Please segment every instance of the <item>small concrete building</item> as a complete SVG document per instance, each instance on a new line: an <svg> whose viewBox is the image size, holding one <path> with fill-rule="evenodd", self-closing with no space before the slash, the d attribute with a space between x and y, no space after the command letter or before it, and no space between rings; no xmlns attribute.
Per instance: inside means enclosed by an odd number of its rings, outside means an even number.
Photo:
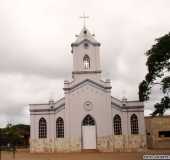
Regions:
<svg viewBox="0 0 170 160"><path fill-rule="evenodd" d="M170 149L170 116L158 116L154 117L150 116L151 117L145 117L146 130L147 140L147 147L150 149Z"/></svg>
<svg viewBox="0 0 170 160"><path fill-rule="evenodd" d="M89 31L85 26L83 28L75 41L71 45L72 49L73 63L72 81L64 80L64 97L56 101L51 100L45 104L30 104L31 133L30 142L30 152L79 152L83 150L96 150L104 152L121 151L125 151L140 150L146 146L146 139L144 117L144 103L137 101L129 101L125 98L120 100L111 96L111 81L107 79L102 81L101 76L102 72L100 62L100 47L101 45Z"/></svg>

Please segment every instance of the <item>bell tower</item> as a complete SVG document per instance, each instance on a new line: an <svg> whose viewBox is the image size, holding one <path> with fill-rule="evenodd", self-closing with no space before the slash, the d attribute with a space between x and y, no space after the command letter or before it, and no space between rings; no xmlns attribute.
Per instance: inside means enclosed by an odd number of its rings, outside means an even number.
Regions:
<svg viewBox="0 0 170 160"><path fill-rule="evenodd" d="M100 63L100 50L99 52L100 47L100 43L95 39L93 34L90 33L88 29L84 26L80 33L77 37L76 41L71 44L73 57L73 70L72 75L73 79L77 79L82 78L80 79L89 78L95 78L100 79L101 72Z"/></svg>

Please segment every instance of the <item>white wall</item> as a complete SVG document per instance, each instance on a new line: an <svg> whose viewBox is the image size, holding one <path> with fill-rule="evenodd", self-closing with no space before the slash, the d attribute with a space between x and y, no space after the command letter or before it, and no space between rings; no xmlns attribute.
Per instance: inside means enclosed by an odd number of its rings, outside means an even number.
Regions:
<svg viewBox="0 0 170 160"><path fill-rule="evenodd" d="M65 123L65 111L63 110L61 111L56 113L54 112L38 112L33 114L32 113L30 117L31 121L31 139L38 139L39 137L39 121L42 117L46 120L47 124L47 139L53 139L53 141L56 137L56 121L58 117L62 117ZM65 128L65 125L64 126Z"/></svg>
<svg viewBox="0 0 170 160"><path fill-rule="evenodd" d="M77 47L74 47L73 50L73 71L86 71L86 69L84 69L83 60L84 56L87 55L90 57L90 67L89 71L93 71L102 69L100 67L100 56L99 47L97 46L93 46L93 45L89 43L88 42L89 46L86 50L84 47L84 43L83 43Z"/></svg>
<svg viewBox="0 0 170 160"><path fill-rule="evenodd" d="M96 122L97 132L97 136L101 136L112 135L112 122L111 103L111 99L110 92L106 92L100 89L93 87L92 86L87 84L80 88L70 93L65 95L66 99L66 114L68 118L67 121L69 130L68 133L68 137L81 137L81 123L84 118L87 114L89 114L94 118ZM90 111L86 111L83 106L86 101L91 101L93 105L93 109Z"/></svg>
<svg viewBox="0 0 170 160"><path fill-rule="evenodd" d="M130 111L127 109L126 113L125 111L123 112L120 110L115 108L117 108L116 106L112 105L112 114L113 118L117 113L121 118L122 132L124 134L132 135L131 134L131 128L130 119L133 114L135 114L137 116L138 120L139 134L145 134L145 130L144 115L143 108L142 110L140 109L136 109L136 111Z"/></svg>

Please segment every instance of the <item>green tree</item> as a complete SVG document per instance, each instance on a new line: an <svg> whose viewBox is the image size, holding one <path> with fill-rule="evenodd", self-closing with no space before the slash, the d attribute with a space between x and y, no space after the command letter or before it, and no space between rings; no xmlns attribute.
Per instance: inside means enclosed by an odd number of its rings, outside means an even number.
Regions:
<svg viewBox="0 0 170 160"><path fill-rule="evenodd" d="M4 128L4 132L6 136L8 143L10 143L10 145L15 146L17 143L18 142L20 141L20 135L15 127L11 124L7 124L6 128Z"/></svg>
<svg viewBox="0 0 170 160"><path fill-rule="evenodd" d="M20 136L17 130L13 127L11 127L8 133L8 137L11 145L16 146L18 141L20 141Z"/></svg>
<svg viewBox="0 0 170 160"><path fill-rule="evenodd" d="M154 85L159 85L164 96L163 97L160 102L155 104L154 107L155 107L155 111L152 114L153 116L158 115L163 115L166 110L166 109L170 108L170 82L170 33L167 34L157 39L156 40L156 44L153 45L151 49L146 52L145 55L147 56L147 60L146 64L147 66L148 72L145 77L145 81L144 79L139 85L139 97L140 101L144 101L149 100L149 95L150 97L152 87L156 86Z"/></svg>

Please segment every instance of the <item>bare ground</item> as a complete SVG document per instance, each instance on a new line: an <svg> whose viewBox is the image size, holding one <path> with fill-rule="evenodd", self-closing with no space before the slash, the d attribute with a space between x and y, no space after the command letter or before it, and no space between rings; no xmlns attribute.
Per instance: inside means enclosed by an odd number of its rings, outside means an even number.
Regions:
<svg viewBox="0 0 170 160"><path fill-rule="evenodd" d="M107 153L64 153L44 154L30 154L29 151L17 151L15 155L15 160L139 160L143 159L143 153L135 152L126 153L126 152ZM7 152L7 151L1 153L1 160L12 160L14 159L13 154L12 152ZM160 150L162 151L156 151L150 150L152 151L148 151L144 154L170 154L170 150L166 151Z"/></svg>

